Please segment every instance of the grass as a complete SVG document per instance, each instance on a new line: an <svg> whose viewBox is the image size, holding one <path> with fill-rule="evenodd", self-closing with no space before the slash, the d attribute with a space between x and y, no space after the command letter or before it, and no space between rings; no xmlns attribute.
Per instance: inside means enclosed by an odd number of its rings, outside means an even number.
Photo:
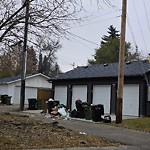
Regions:
<svg viewBox="0 0 150 150"><path fill-rule="evenodd" d="M98 138L90 135L84 135L65 128L60 126L54 125L50 123L42 123L44 122L34 120L34 118L25 115L21 115L8 113L0 113L0 149L19 149L19 150L23 149L27 149L58 148L81 147L97 147L110 146L114 146L116 147L121 145L118 143L114 143L111 141L106 140L102 138Z"/></svg>
<svg viewBox="0 0 150 150"><path fill-rule="evenodd" d="M117 124L114 122L113 121L110 125L116 126L119 127L131 129L140 131L149 132L150 132L150 118L146 117L142 118L130 119L127 119L123 120L121 124Z"/></svg>

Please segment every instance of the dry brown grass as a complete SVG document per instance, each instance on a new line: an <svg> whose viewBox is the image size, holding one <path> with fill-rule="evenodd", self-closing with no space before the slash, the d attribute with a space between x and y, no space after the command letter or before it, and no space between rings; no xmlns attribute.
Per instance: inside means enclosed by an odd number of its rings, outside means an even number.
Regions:
<svg viewBox="0 0 150 150"><path fill-rule="evenodd" d="M39 121L36 121L28 116L24 115L17 115L9 113L0 113L0 149L19 149L50 148L59 148L80 147L91 147L112 146L117 146L120 144L113 143L103 139L98 138L88 135L84 135L80 134L77 132L72 131L56 125L43 123Z"/></svg>

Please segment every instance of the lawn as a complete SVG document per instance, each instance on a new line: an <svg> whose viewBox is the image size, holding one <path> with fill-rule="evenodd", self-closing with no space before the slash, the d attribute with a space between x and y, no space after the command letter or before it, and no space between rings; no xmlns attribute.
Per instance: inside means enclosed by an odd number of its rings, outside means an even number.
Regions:
<svg viewBox="0 0 150 150"><path fill-rule="evenodd" d="M121 124L117 124L114 122L111 123L111 125L119 127L131 129L140 131L149 132L150 132L150 117L143 117L145 118L140 117L142 118L131 119L127 119L123 120Z"/></svg>

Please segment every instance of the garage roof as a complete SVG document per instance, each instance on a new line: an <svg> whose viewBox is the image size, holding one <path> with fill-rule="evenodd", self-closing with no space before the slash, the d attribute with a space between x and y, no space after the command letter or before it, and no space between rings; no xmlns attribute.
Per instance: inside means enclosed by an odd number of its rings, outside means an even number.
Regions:
<svg viewBox="0 0 150 150"><path fill-rule="evenodd" d="M72 70L65 73L60 74L54 78L49 80L56 80L71 79L88 78L108 77L117 77L118 75L118 63L112 63L110 64L97 64L89 66L84 66L78 67ZM140 61L134 61L126 62L125 64L125 68L124 75L127 76L142 76L147 72L149 71L150 65L148 61L146 60L142 60Z"/></svg>
<svg viewBox="0 0 150 150"><path fill-rule="evenodd" d="M0 84L9 84L13 82L16 82L21 80L21 75L16 75L18 76L15 76L4 78L0 80ZM26 79L38 76L42 76L46 78L48 79L46 80L50 79L50 78L40 73L36 74L30 74L26 75Z"/></svg>

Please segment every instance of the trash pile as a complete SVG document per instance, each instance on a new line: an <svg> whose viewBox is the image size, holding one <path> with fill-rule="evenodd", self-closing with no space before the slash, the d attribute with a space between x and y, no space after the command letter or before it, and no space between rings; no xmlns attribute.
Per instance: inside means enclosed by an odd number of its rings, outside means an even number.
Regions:
<svg viewBox="0 0 150 150"><path fill-rule="evenodd" d="M82 102L79 98L75 101L76 109L70 111L68 107L63 104L60 104L60 101L56 100L53 100L51 97L47 102L46 100L47 107L47 111L45 117L50 118L60 118L68 120L68 119L73 118L80 118L88 120L91 120L95 122L99 122L110 123L111 121L111 117L110 115L106 116L104 116L104 106L101 104L94 105L87 102ZM36 109L39 107L35 107L36 105L34 104L38 104L37 100L32 98L33 99L29 99L29 108L32 109ZM105 117L102 117L103 116Z"/></svg>
<svg viewBox="0 0 150 150"><path fill-rule="evenodd" d="M60 117L64 119L68 119L69 117L70 112L68 108L68 107L63 104L60 104L60 102L52 99L51 97L47 102L46 102L48 107L46 117L56 118L54 117L59 118L60 118Z"/></svg>

